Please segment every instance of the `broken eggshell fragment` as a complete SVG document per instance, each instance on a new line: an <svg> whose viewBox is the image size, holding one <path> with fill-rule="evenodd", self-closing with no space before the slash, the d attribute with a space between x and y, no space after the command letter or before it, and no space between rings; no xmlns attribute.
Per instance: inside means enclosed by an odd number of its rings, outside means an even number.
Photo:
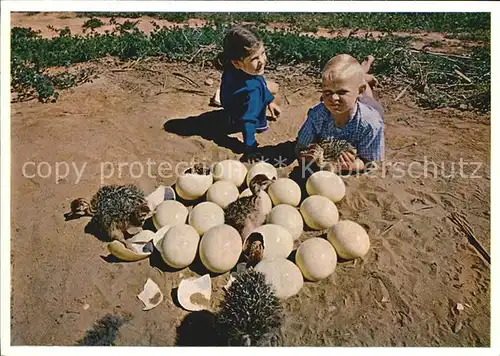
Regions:
<svg viewBox="0 0 500 356"><path fill-rule="evenodd" d="M143 252L142 248L145 246L142 243L138 244L132 244L133 250L129 249L122 243L120 241L114 240L107 245L108 251L114 256L118 258L123 261L132 262L141 260L146 258L150 256L151 252Z"/></svg>
<svg viewBox="0 0 500 356"><path fill-rule="evenodd" d="M206 274L201 277L184 279L180 282L177 293L177 297L180 305L185 309L189 311L198 311L208 309L211 296L211 280L209 274Z"/></svg>
<svg viewBox="0 0 500 356"><path fill-rule="evenodd" d="M148 279L143 290L137 297L143 302L145 306L143 309L144 311L152 309L159 305L163 300L164 297L163 294L156 283L149 278Z"/></svg>
<svg viewBox="0 0 500 356"><path fill-rule="evenodd" d="M163 237L165 236L168 231L172 226L171 225L168 225L164 226L158 230L156 232L153 238L153 243L155 247L159 252L162 241Z"/></svg>
<svg viewBox="0 0 500 356"><path fill-rule="evenodd" d="M151 212L154 212L156 208L159 204L165 200L164 198L165 192L165 186L160 185L157 189L147 196L146 199L149 208L150 208Z"/></svg>

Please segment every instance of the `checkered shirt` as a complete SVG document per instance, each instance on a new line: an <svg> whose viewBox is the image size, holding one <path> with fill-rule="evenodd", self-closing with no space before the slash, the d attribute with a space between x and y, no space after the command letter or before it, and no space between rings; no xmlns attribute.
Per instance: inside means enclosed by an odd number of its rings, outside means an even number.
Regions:
<svg viewBox="0 0 500 356"><path fill-rule="evenodd" d="M335 126L333 118L331 114L322 102L309 110L307 118L299 131L297 138L297 145L300 150L312 143L316 143L323 139L334 138L342 139L346 140L356 147L359 156L368 161L382 161L384 158L384 125L382 115L374 108L357 100L355 112L344 127L339 127Z"/></svg>

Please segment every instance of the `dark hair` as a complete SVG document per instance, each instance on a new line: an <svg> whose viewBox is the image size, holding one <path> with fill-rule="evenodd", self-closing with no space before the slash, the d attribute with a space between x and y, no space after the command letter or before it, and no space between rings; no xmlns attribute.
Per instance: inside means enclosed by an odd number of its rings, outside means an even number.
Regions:
<svg viewBox="0 0 500 356"><path fill-rule="evenodd" d="M232 66L231 60L242 60L252 53L252 51L262 44L262 40L248 28L241 26L235 26L227 32L223 42L223 51L219 54L215 60L215 65L217 69L221 70L233 67Z"/></svg>

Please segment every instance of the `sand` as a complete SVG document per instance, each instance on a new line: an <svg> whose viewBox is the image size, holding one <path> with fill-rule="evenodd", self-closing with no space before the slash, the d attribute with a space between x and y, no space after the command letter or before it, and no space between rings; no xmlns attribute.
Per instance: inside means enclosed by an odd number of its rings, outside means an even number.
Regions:
<svg viewBox="0 0 500 356"><path fill-rule="evenodd" d="M219 119L218 109L207 105L220 80L220 73L212 69L168 63L153 59L139 61L128 71L113 71L129 64L105 59L97 63L86 64L96 68L98 76L94 81L62 92L57 102L48 104L31 101L11 104L12 189L11 252L11 345L73 345L95 321L108 313L128 313L133 317L119 332L117 345L164 346L208 342L198 326L210 319L205 313L190 314L177 305L175 293L181 279L205 274L199 263L180 271L169 269L157 256L135 263L121 263L107 257L106 240L89 230L87 218L65 221L70 202L77 197L91 197L101 184L134 183L150 193L160 184L174 184L176 164L193 160L212 162L241 157L237 150L238 136L214 142L202 131ZM455 346L484 347L490 346L490 267L469 242L465 233L448 218L453 211L464 217L485 249L490 249L490 116L445 109L427 110L417 107L407 95L395 102L398 92L378 88L377 92L385 109L386 163L375 174L344 177L348 193L338 205L341 219L351 219L361 224L370 235L371 249L364 259L339 263L333 275L319 282L306 282L299 293L284 302L286 317L282 332L286 346ZM318 103L318 83L313 79L291 73L289 68L280 68L266 75L280 84L282 117L257 139L272 162L279 156L290 157L293 140L310 107ZM137 297L149 277L158 285L166 299L151 311L142 311L143 305ZM212 277L211 309L216 310L228 273ZM297 161L287 160L278 175L297 177ZM299 241L312 236L325 236L324 232L305 231ZM173 72L190 77L196 84L188 84ZM169 121L172 132L165 132L164 125ZM214 86L204 84L207 78L213 79ZM25 16L23 24L35 17ZM200 337L187 337L186 331Z"/></svg>

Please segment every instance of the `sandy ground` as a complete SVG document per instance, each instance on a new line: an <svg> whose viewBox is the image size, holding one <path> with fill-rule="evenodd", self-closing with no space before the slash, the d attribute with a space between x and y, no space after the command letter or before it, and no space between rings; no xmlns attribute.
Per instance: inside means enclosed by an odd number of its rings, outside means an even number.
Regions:
<svg viewBox="0 0 500 356"><path fill-rule="evenodd" d="M88 219L65 221L64 216L72 199L82 196L90 198L102 183L135 183L150 193L158 184L174 184L175 178L158 169L159 163L175 164L193 159L213 162L228 158L241 158L237 151L237 137L216 143L203 137L207 126L213 126L218 117L217 109L207 105L221 75L214 70L163 63L153 60L136 62L128 71L115 71L125 65L109 59L93 65L99 72L97 80L61 93L57 103L46 104L33 101L11 104L12 189L11 254L12 271L11 340L12 345L73 345L98 318L108 313L130 313L133 319L121 329L116 344L154 346L201 343L204 326L189 321L195 317L176 305L174 293L181 279L206 273L198 264L180 271L169 270L157 257L133 263L108 262L106 244L87 229ZM361 261L339 263L333 275L320 282L306 282L299 293L285 302L286 320L282 330L286 346L468 346L485 347L490 345L490 268L471 245L463 232L448 217L453 211L467 219L481 244L490 251L490 117L446 109L427 111L417 107L407 96L395 102L396 92L377 91L386 111L386 165L375 174L346 177L347 195L338 205L341 218L355 220L365 227L371 239L371 250ZM281 85L282 117L258 138L267 157L289 156L291 144L309 108L316 104L319 96L317 82L279 69L267 75ZM157 308L146 312L137 297L149 277L156 282L166 298ZM228 274L213 277L212 310L216 310ZM279 169L280 176L295 176L297 163L287 160L288 166ZM64 173L64 162L68 164L69 174L59 179L55 176L56 165ZM166 132L163 124L176 118L176 132ZM300 240L323 234L306 231ZM208 77L214 80L214 86L203 84ZM457 311L458 303L465 307Z"/></svg>

